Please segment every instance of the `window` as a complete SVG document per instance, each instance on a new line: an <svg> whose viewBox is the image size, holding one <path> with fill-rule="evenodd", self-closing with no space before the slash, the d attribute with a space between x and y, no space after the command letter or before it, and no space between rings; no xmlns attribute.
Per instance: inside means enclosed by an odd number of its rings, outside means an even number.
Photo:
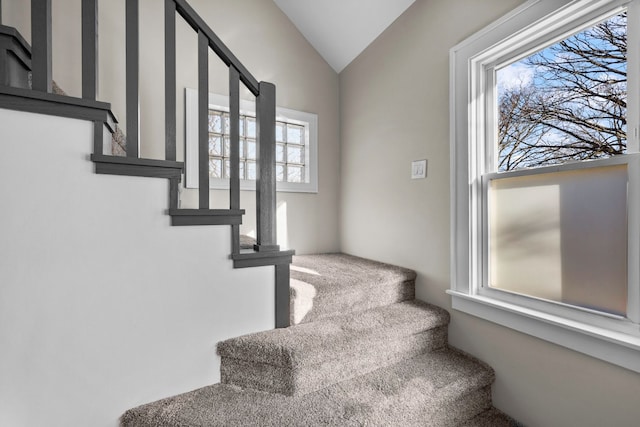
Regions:
<svg viewBox="0 0 640 427"><path fill-rule="evenodd" d="M638 42L638 1L595 0L554 2L530 1L485 30L451 49L452 229L452 307L640 372L640 157L638 144L638 59L636 53L625 48Z"/></svg>
<svg viewBox="0 0 640 427"><path fill-rule="evenodd" d="M307 192L317 192L317 115L281 108L276 109L276 178L278 191ZM210 94L209 101L209 166L210 188L225 189L229 187L230 155L230 141L228 97ZM255 181L257 152L255 106L251 103L241 100L240 125L240 168L241 190L255 190L255 185L250 181ZM188 188L198 188L197 139L197 91L187 88L186 93L187 107L186 111L187 123L187 175L186 184Z"/></svg>

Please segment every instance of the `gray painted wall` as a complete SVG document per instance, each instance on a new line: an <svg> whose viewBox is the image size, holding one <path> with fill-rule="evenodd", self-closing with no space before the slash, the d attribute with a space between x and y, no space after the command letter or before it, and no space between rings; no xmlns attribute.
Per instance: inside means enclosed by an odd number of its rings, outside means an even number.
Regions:
<svg viewBox="0 0 640 427"><path fill-rule="evenodd" d="M341 206L341 239L343 251L412 268L418 272L417 296L450 310L450 299L445 293L449 284L449 120L449 49L519 4L517 0L490 0L474 2L463 0L418 0L340 75L342 189ZM452 344L479 357L495 368L497 377L493 390L495 405L531 427L570 426L634 426L640 418L640 375L497 325L452 310L450 338ZM410 161L424 158L429 160L427 180L410 180Z"/></svg>

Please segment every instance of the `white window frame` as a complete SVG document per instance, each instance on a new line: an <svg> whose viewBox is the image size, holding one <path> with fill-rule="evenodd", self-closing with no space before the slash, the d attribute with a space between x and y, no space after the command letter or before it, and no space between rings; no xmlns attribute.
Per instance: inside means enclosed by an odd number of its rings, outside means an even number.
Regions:
<svg viewBox="0 0 640 427"><path fill-rule="evenodd" d="M488 182L495 177L495 118L495 69L510 62L516 61L564 38L574 29L599 21L602 16L626 7L628 11L628 46L635 46L640 37L640 0L578 0L574 1L530 0L490 26L452 48L450 54L451 209L452 215L451 250L451 284L452 308L572 349L640 373L640 160L638 136L640 60L635 49L628 49L627 66L628 79L627 134L628 154L614 158L501 173L500 176L515 176L618 164L626 164L629 178L628 191L628 304L626 318L493 289L487 287L488 235L486 203Z"/></svg>
<svg viewBox="0 0 640 427"><path fill-rule="evenodd" d="M305 182L298 183L286 182L276 182L276 190L282 192L294 192L317 193L318 189L318 118L316 114L299 111L276 106L276 120L299 125L305 126ZM185 88L185 100L186 112L185 116L186 140L186 188L198 188L198 116L197 112L198 106L198 93L196 89ZM229 112L229 96L209 93L209 109ZM240 100L240 114L255 116L255 103L244 100ZM229 180L210 177L209 182L210 189L229 189ZM240 180L240 190L255 191L255 180Z"/></svg>

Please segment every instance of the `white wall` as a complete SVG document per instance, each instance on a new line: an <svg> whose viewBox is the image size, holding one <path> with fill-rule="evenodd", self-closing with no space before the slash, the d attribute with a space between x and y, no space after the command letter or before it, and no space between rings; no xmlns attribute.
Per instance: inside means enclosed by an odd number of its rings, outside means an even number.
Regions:
<svg viewBox="0 0 640 427"><path fill-rule="evenodd" d="M450 246L449 241L450 214L449 203L449 95L448 91L449 49L521 3L517 0L487 0L480 2L461 0L418 0L401 17L340 74L341 142L341 242L343 251L412 268L418 272L417 297L451 310L451 302L445 292L449 287ZM530 427L581 426L635 426L640 418L640 375L589 357L462 313L451 311L450 343L477 356L495 368L497 377L493 390L494 404ZM429 159L428 176L425 180L410 180L410 161L424 158Z"/></svg>
<svg viewBox="0 0 640 427"><path fill-rule="evenodd" d="M278 193L280 242L283 247L296 249L297 253L329 252L339 250L339 113L338 76L299 32L274 2L262 0L190 0L189 2L221 39L258 80L273 82L277 87L277 104L282 107L318 114L319 190L318 194ZM140 108L141 156L149 158L164 158L164 1L140 0L140 76L141 104ZM111 103L125 130L125 91L124 87L125 51L124 1L100 1L99 8L100 99ZM55 0L53 7L53 75L56 82L71 95L81 96L80 37L80 2L76 0ZM177 43L178 159L182 161L184 152L184 87L197 88L197 35L179 18L177 22ZM17 27L30 41L29 3L22 0L3 0L3 23ZM210 53L210 92L226 95L228 90L228 71L214 54ZM242 208L246 209L243 232L255 230L255 196L253 192L243 192L241 199ZM212 207L228 207L228 192L211 191ZM185 190L182 199L184 207L197 207L197 190Z"/></svg>
<svg viewBox="0 0 640 427"><path fill-rule="evenodd" d="M168 180L93 174L93 164L87 159L92 146L92 127L86 122L18 112L0 109L0 139L3 143L0 188L0 354L0 425L13 427L58 426L116 427L120 415L128 408L219 381L219 362L214 349L217 341L251 332L274 327L274 267L264 267L234 270L228 257L230 233L228 226L172 227L166 213Z"/></svg>

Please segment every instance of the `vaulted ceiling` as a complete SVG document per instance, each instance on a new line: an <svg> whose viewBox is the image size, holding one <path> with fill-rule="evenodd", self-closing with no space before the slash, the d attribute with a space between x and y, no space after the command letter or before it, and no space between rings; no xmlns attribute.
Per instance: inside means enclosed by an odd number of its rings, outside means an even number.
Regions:
<svg viewBox="0 0 640 427"><path fill-rule="evenodd" d="M304 36L336 72L340 72L412 4L416 0L273 0L289 18Z"/></svg>

